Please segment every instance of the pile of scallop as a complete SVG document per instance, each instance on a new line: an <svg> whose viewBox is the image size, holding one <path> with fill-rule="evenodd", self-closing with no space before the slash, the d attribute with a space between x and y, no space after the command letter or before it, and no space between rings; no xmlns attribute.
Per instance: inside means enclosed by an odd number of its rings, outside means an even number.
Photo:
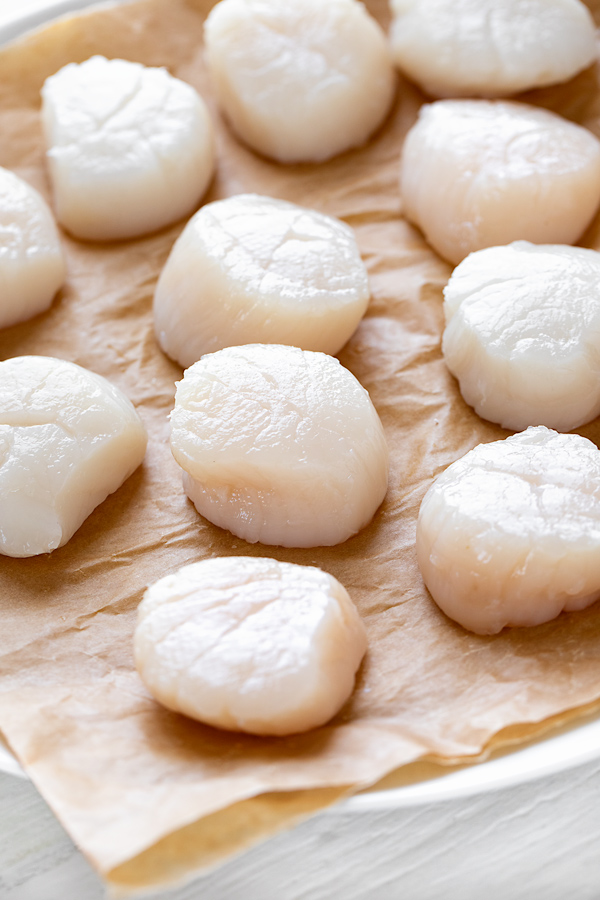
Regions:
<svg viewBox="0 0 600 900"><path fill-rule="evenodd" d="M589 440L568 432L600 414L600 253L571 245L580 239L600 205L600 142L589 131L545 110L503 98L524 90L565 81L596 60L595 29L581 0L391 0L393 24L388 37L357 0L220 0L205 22L205 55L213 90L228 126L247 147L279 163L317 164L367 142L386 118L397 90L394 64L433 100L424 104L401 152L399 182L405 216L455 269L445 289L443 354L466 402L482 417L518 433L504 440L478 446L436 478L422 502L415 547L425 584L444 613L481 635L547 621L565 610L580 610L600 596L600 452ZM354 333L369 304L369 280L351 227L336 218L271 197L244 193L200 206L218 165L210 113L195 89L164 71L123 60L95 57L57 71L43 86L42 118L56 219L76 241L112 241L138 237L189 217L155 285L155 337L162 351L185 368L171 415L171 450L182 471L183 489L201 516L248 542L287 548L340 545L374 519L387 491L389 455L383 426L366 390L334 356ZM324 724L347 702L366 646L365 626L342 584L319 569L243 555L190 564L149 587L139 609L135 641L136 666L151 693L166 706L218 727L260 734L289 734ZM17 558L49 553L67 542L93 509L128 478L146 454L146 432L132 403L109 381L68 361L31 355L1 362L0 552ZM54 215L35 191L9 171L0 170L2 328L48 309L66 274Z"/></svg>

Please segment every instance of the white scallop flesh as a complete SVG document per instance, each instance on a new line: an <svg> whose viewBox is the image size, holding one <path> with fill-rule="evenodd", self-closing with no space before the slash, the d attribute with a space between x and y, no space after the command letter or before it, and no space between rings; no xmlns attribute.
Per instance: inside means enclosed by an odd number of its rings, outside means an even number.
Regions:
<svg viewBox="0 0 600 900"><path fill-rule="evenodd" d="M9 170L0 167L0 329L31 318L49 308L55 295L64 282L66 271L59 235L52 213L41 195L32 187Z"/></svg>
<svg viewBox="0 0 600 900"><path fill-rule="evenodd" d="M395 77L384 32L357 0L285 0L221 0L208 15L204 32L207 64L218 101L233 130L252 148L281 162L319 162L364 143L382 122L392 103L395 87Z"/></svg>
<svg viewBox="0 0 600 900"><path fill-rule="evenodd" d="M366 311L370 295L367 273L350 226L327 215L279 200L257 195L240 195L206 205L192 218L176 242L159 279L154 298L155 329L161 349L186 368L206 353L239 344L256 343L292 344L301 348L334 354L348 341Z"/></svg>
<svg viewBox="0 0 600 900"><path fill-rule="evenodd" d="M555 618L560 612L581 610L600 597L600 450L590 441L577 434L561 434L539 425L498 442L479 445L444 471L427 491L419 512L416 543L418 561L425 584L439 607L465 628L479 634L497 634L504 626L534 626Z"/></svg>
<svg viewBox="0 0 600 900"><path fill-rule="evenodd" d="M205 103L191 86L172 76L164 69L146 67L138 63L95 56L80 64L70 63L45 81L42 91L42 117L48 150L47 154L57 216L62 225L77 238L101 241L130 238L157 230L190 214L196 209L212 177L215 163L213 129Z"/></svg>
<svg viewBox="0 0 600 900"><path fill-rule="evenodd" d="M50 552L66 543L98 504L118 488L141 463L146 449L146 432L134 407L121 391L102 377L70 362L48 357L26 356L0 361L0 553L14 557L27 557Z"/></svg>
<svg viewBox="0 0 600 900"><path fill-rule="evenodd" d="M590 12L580 0L390 0L393 17L390 33L392 57L399 68L433 97L502 97L521 91L566 81L596 60L595 26Z"/></svg>
<svg viewBox="0 0 600 900"><path fill-rule="evenodd" d="M224 349L205 356L187 370L178 385L172 417L171 449L176 460L184 470L184 488L200 514L213 523L250 542L297 547L335 545L349 538L370 522L387 492L388 450L381 422L366 390L334 357L287 346L254 344Z"/></svg>
<svg viewBox="0 0 600 900"><path fill-rule="evenodd" d="M595 418L600 412L600 252L576 247L517 242L508 246L489 248L469 255L454 271L444 291L446 323L442 345L446 365L459 382L462 396L482 417L512 430L522 430L530 425L545 425L560 431L568 431Z"/></svg>
<svg viewBox="0 0 600 900"><path fill-rule="evenodd" d="M430 245L443 257L456 264L473 251L522 239L537 243L571 244L576 242L590 222L600 202L600 141L590 132L546 110L515 102L476 100L442 100L422 107L417 122L408 133L402 153L400 183L406 217L421 229Z"/></svg>
<svg viewBox="0 0 600 900"><path fill-rule="evenodd" d="M355 675L366 649L366 633L361 618L343 586L335 578L317 568L288 564L265 558L222 557L191 564L159 580L147 590L140 605L134 639L135 662L141 678L155 698L167 707L218 728L264 735L281 735L302 732L326 723L338 712L353 691Z"/></svg>

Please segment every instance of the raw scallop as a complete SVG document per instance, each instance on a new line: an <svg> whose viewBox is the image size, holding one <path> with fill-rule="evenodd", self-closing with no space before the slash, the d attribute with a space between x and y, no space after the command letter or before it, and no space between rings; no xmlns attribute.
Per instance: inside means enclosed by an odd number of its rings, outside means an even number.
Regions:
<svg viewBox="0 0 600 900"><path fill-rule="evenodd" d="M26 356L0 361L0 553L15 557L27 557L49 552L65 544L97 505L122 484L143 460L146 446L146 432L133 406L120 390L100 376L72 363L50 357Z"/></svg>
<svg viewBox="0 0 600 900"><path fill-rule="evenodd" d="M216 96L234 131L252 148L281 162L319 162L365 142L386 116L394 95L395 78L384 33L357 0L223 0L213 8L205 23L206 59Z"/></svg>
<svg viewBox="0 0 600 900"><path fill-rule="evenodd" d="M48 152L48 159L58 219L75 237L101 241L129 238L154 231L192 213L197 207L211 179L214 168L213 129L205 103L191 86L173 77L164 69L145 67L137 63L95 56L80 64L70 63L46 80L42 91L43 103L42 114Z"/></svg>
<svg viewBox="0 0 600 900"><path fill-rule="evenodd" d="M162 349L186 368L204 353L246 343L279 343L334 354L343 346L355 330L369 302L369 280L351 228L334 218L276 199L255 195L239 195L204 206L189 222L173 248L160 277L154 299L154 315L157 338Z"/></svg>
<svg viewBox="0 0 600 900"><path fill-rule="evenodd" d="M371 520L387 490L388 450L381 423L368 394L352 374L333 357L288 346L255 344L224 349L206 356L186 370L183 381L178 383L172 421L171 447L176 460L184 470L184 488L202 516L248 541L285 546L307 547L338 544L355 534Z"/></svg>
<svg viewBox="0 0 600 900"><path fill-rule="evenodd" d="M550 621L562 611L581 610L600 597L600 452L594 444L577 434L559 434L540 425L498 442L479 445L444 471L427 491L419 512L416 543L418 560L425 584L441 610L464 627L479 634L495 634L505 626L531 626Z"/></svg>
<svg viewBox="0 0 600 900"><path fill-rule="evenodd" d="M390 0L393 18L390 34L392 57L401 70L431 95L437 97L501 97L521 91L565 81L596 60L595 26L590 11L578 0Z"/></svg>
<svg viewBox="0 0 600 900"><path fill-rule="evenodd" d="M591 221L600 200L600 142L587 130L545 110L520 103L478 100L446 100L422 106L418 120L407 136L402 155L400 185L407 218L421 228L427 240L438 253L455 264L473 251L522 239L538 243L575 243Z"/></svg>
<svg viewBox="0 0 600 900"><path fill-rule="evenodd" d="M576 247L536 245L525 242L517 242L509 246L484 249L468 256L454 271L444 291L446 323L442 347L448 368L457 377L463 398L483 417L512 430L521 430L530 425L545 425L561 431L568 431L600 415L600 252Z"/></svg>
<svg viewBox="0 0 600 900"><path fill-rule="evenodd" d="M302 732L326 723L341 707L352 693L355 673L366 650L365 628L343 585L320 569L259 558L230 557L209 559L185 567L150 586L140 604L134 642L136 666L152 694L166 707L220 728L266 735L279 735Z"/></svg>
<svg viewBox="0 0 600 900"><path fill-rule="evenodd" d="M39 193L27 183L8 170L0 167L0 329L28 319L42 312L50 306L65 277L65 265L58 232L52 213Z"/></svg>

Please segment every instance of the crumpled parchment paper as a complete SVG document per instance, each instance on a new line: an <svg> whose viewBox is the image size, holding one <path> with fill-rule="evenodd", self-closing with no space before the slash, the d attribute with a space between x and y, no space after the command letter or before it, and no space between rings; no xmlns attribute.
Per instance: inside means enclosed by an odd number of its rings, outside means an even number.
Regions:
<svg viewBox="0 0 600 900"><path fill-rule="evenodd" d="M81 13L49 26L0 52L0 164L17 172L50 199L41 135L39 90L45 78L70 61L81 61L95 53L162 66L194 85L210 104L218 135L218 171L206 201L249 190L272 195L340 216L354 228L371 277L372 299L366 318L339 357L369 391L385 426L392 458L389 494L371 525L343 546L294 551L248 545L200 518L186 498L168 446L168 415L182 370L160 353L153 337L151 302L156 278L183 223L143 239L105 245L80 243L64 236L69 279L48 313L0 333L0 357L42 353L72 360L113 380L136 403L151 439L144 465L93 513L67 545L48 556L22 560L0 558L0 728L17 756L85 855L115 890L132 891L182 878L419 758L450 762L483 754L501 731L515 741L529 733L529 725L569 714L600 699L600 604L533 629L507 630L493 638L471 635L441 614L424 589L415 559L414 536L419 503L434 475L478 443L503 437L508 433L479 419L463 402L441 359L442 289L451 271L402 218L396 171L402 141L424 97L400 79L396 101L386 124L365 147L318 166L280 166L262 159L234 140L215 107L202 61L202 21L211 4L206 0L141 0ZM137 605L147 584L184 564L213 555L263 555L324 568L346 585L368 628L369 649L350 702L330 724L310 733L283 739L265 739L219 732L161 708L148 694L133 668L132 639ZM546 105L600 133L600 93L594 68L565 85L528 94L525 99ZM366 4L387 28L387 3L375 0ZM582 243L600 248L598 219ZM594 422L579 431L598 443L600 427Z"/></svg>

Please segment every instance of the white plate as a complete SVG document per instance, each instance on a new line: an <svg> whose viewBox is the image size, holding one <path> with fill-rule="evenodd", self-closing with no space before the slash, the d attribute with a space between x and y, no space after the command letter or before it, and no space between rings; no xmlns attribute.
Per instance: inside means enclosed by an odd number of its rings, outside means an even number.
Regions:
<svg viewBox="0 0 600 900"><path fill-rule="evenodd" d="M0 0L0 45L7 43L17 37L51 20L92 5L93 0L41 0L22 0L18 3L14 3L13 0Z"/></svg>
<svg viewBox="0 0 600 900"><path fill-rule="evenodd" d="M462 797L513 786L571 769L600 758L600 714L596 713L554 731L550 736L533 740L513 750L496 751L487 761L470 765L447 767L426 763L409 766L389 777L386 782L405 782L402 786L358 794L347 801L348 805L358 810L411 806Z"/></svg>
<svg viewBox="0 0 600 900"><path fill-rule="evenodd" d="M426 763L409 766L385 780L401 786L361 793L346 801L346 808L358 811L411 806L452 799L511 786L569 769L600 758L600 714L553 733L550 737L531 742L517 750L498 753L488 761L474 765L449 768ZM7 43L22 34L52 19L92 5L93 0L23 0L16 6L11 0L0 0L0 44ZM25 778L27 777L8 749L3 747L0 737L0 771Z"/></svg>

